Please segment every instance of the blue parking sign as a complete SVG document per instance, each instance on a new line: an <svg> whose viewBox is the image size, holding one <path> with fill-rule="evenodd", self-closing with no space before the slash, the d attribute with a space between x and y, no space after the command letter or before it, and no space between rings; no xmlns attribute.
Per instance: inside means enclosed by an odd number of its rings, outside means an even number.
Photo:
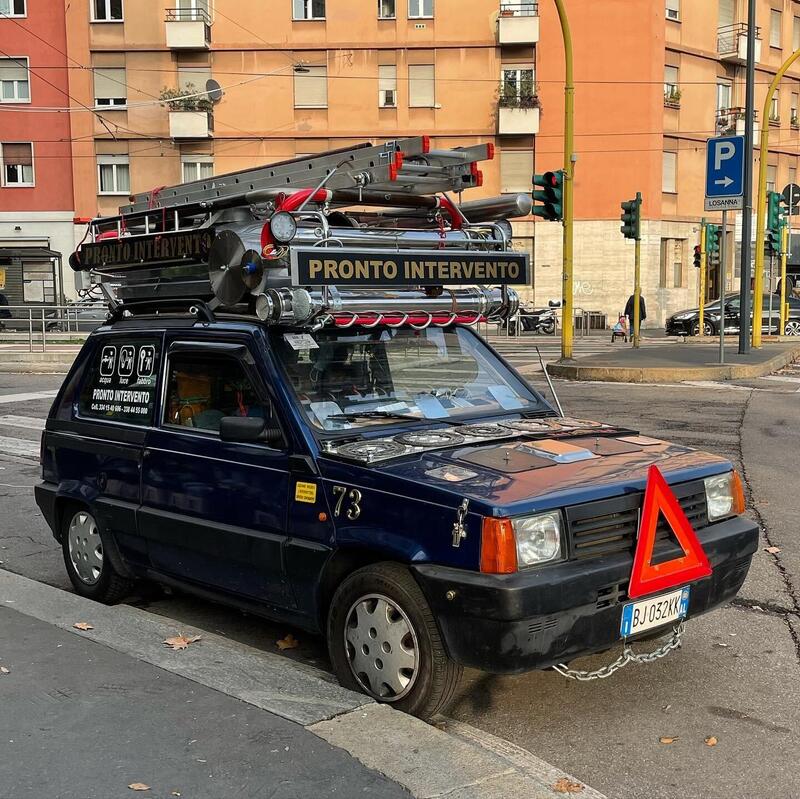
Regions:
<svg viewBox="0 0 800 799"><path fill-rule="evenodd" d="M707 140L706 166L705 210L710 211L737 210L744 208L744 157L745 149L743 136L726 136Z"/></svg>

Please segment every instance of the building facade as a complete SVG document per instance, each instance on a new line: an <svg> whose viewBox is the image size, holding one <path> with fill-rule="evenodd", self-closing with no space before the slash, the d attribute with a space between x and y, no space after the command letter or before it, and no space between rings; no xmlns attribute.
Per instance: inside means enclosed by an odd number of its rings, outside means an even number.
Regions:
<svg viewBox="0 0 800 799"><path fill-rule="evenodd" d="M62 0L0 0L0 290L11 305L51 305L61 299L62 252L66 257L74 247L72 163L65 20ZM73 279L67 275L64 288L73 289Z"/></svg>

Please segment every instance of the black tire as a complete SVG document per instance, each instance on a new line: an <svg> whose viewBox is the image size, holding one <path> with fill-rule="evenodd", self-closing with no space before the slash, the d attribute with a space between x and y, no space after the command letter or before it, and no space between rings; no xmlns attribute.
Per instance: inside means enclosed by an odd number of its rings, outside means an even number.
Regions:
<svg viewBox="0 0 800 799"><path fill-rule="evenodd" d="M336 676L344 687L372 696L377 701L387 703L398 709L426 720L444 711L452 700L463 671L446 653L434 616L419 586L405 567L397 563L385 562L367 566L353 573L339 586L332 600L328 616L327 633L329 652ZM353 648L345 641L345 627L353 609L363 601L372 602L375 595L388 599L404 614L403 623L408 622L415 638L416 667L406 692L395 699L392 695L380 695L371 690L356 675L350 661ZM380 653L378 647L386 645L377 638L375 652Z"/></svg>
<svg viewBox="0 0 800 799"><path fill-rule="evenodd" d="M704 335L709 336L716 335L713 326L708 322L704 320ZM690 335L695 336L699 335L699 319L692 324L691 331Z"/></svg>
<svg viewBox="0 0 800 799"><path fill-rule="evenodd" d="M114 604L130 593L133 583L119 574L114 567L111 559L102 553L108 552L107 534L102 529L91 512L84 507L73 505L66 509L62 519L61 532L62 551L67 573L77 594L105 604ZM90 582L79 574L73 562L70 531L73 522L78 521L78 517L84 517L93 523L99 536L102 564L95 582Z"/></svg>

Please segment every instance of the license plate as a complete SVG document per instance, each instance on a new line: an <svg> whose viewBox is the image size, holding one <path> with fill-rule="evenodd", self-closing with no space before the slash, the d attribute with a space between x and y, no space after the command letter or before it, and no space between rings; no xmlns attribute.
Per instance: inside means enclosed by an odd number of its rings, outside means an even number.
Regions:
<svg viewBox="0 0 800 799"><path fill-rule="evenodd" d="M628 637L655 627L661 626L685 617L688 610L690 587L684 587L670 593L648 599L626 604L623 608L620 630L621 637Z"/></svg>

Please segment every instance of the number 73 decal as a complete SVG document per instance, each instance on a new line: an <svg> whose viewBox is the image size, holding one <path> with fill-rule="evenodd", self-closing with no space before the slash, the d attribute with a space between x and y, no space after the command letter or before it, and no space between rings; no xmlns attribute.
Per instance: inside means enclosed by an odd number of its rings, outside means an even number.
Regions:
<svg viewBox="0 0 800 799"><path fill-rule="evenodd" d="M357 489L348 489L346 486L334 485L332 489L335 496L338 497L333 512L334 517L339 517L342 511L342 507L346 500L347 504L345 511L346 519L355 520L360 516L361 512L360 503L362 499L362 493Z"/></svg>

